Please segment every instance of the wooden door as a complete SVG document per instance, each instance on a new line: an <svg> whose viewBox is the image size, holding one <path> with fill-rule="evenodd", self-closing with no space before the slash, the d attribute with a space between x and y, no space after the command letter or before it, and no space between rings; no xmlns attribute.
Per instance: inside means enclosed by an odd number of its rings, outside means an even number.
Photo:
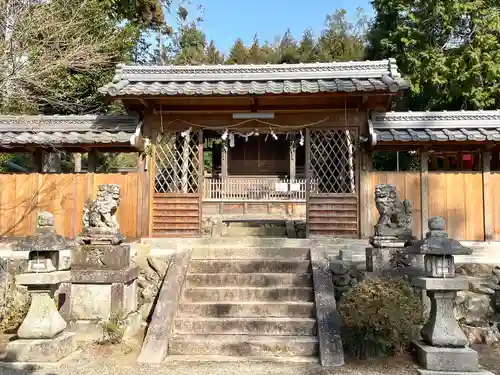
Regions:
<svg viewBox="0 0 500 375"><path fill-rule="evenodd" d="M358 183L356 152L357 136L357 128L314 130L308 130L306 135L306 162L307 194L307 235L315 235L341 237L358 238L359 232Z"/></svg>
<svg viewBox="0 0 500 375"><path fill-rule="evenodd" d="M201 205L203 169L203 138L202 131L191 131L187 130L183 132L172 132L160 134L156 137L156 142L154 156L155 160L152 229L153 237L195 237L200 235L201 227Z"/></svg>

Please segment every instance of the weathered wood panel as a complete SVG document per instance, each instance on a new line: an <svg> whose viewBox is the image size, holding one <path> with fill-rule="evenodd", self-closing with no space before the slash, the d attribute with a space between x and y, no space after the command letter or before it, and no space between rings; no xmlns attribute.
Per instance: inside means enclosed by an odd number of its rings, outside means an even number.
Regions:
<svg viewBox="0 0 500 375"><path fill-rule="evenodd" d="M311 194L308 201L307 220L308 232L310 236L328 236L354 238L358 238L359 234L358 224L359 220L358 213L358 198L356 194Z"/></svg>
<svg viewBox="0 0 500 375"><path fill-rule="evenodd" d="M496 241L500 241L500 189L498 189L500 182L500 172L489 172L488 183L486 187L485 195L488 194L488 205L485 211L485 216L488 215L491 223L492 232L492 236L491 240Z"/></svg>
<svg viewBox="0 0 500 375"><path fill-rule="evenodd" d="M194 237L199 236L201 227L201 219L200 198L199 194L163 193L155 193L153 197L153 204L152 233L153 237Z"/></svg>
<svg viewBox="0 0 500 375"><path fill-rule="evenodd" d="M475 240L480 241L484 240L484 221L482 172L460 172L456 173L444 172L429 172L429 217L436 216L442 216L446 221L446 228L450 237L460 240Z"/></svg>
<svg viewBox="0 0 500 375"><path fill-rule="evenodd" d="M138 203L142 190L140 186L139 174L135 173L113 174L35 174L0 174L0 184L3 188L0 192L0 236L25 236L33 233L36 227L36 213L46 210L54 215L56 231L67 238L74 238L82 229L82 214L84 205L87 199L94 199L98 184L111 183L119 184L121 188L121 202L118 212L118 220L121 226L122 233L129 238L137 238L142 236L142 225L137 220Z"/></svg>
<svg viewBox="0 0 500 375"><path fill-rule="evenodd" d="M416 237L420 236L421 232L421 213L422 211L420 189L421 189L420 176L420 172L372 172L372 181L373 191L377 184L391 184L396 186L399 196L401 200L407 199L412 202L413 209L412 214L413 232ZM371 209L372 213L371 217L372 221L372 226L375 225L379 218L379 214L375 206L374 197L374 190L372 193L372 200L370 206L362 209Z"/></svg>

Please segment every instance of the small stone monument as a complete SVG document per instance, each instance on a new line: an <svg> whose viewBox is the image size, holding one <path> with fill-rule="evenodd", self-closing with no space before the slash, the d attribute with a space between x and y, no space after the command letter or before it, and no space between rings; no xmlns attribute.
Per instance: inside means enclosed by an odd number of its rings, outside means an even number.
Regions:
<svg viewBox="0 0 500 375"><path fill-rule="evenodd" d="M31 302L28 313L17 331L18 339L9 343L6 349L7 355L6 359L23 362L56 362L76 350L75 333L66 332L67 324L57 309L54 298L60 284L70 281L71 245L61 236L55 233L53 215L47 212L43 212L38 215L36 233L22 240L13 246L14 251L29 251L27 272L16 276L16 283L26 286L31 298Z"/></svg>
<svg viewBox="0 0 500 375"><path fill-rule="evenodd" d="M478 353L467 346L468 340L458 323L454 314L454 302L458 291L468 289L469 282L461 277L456 277L454 255L468 255L472 254L472 249L465 247L455 240L449 239L445 229L444 219L440 217L432 217L428 223L429 230L425 239L417 241L405 251L410 255L424 255L425 276L412 279L412 284L417 287L426 290L431 303L431 307L428 319L421 331L422 340L414 340L418 360L423 367L419 372L428 375L435 374L452 375L467 374L491 374L480 370L478 362Z"/></svg>
<svg viewBox="0 0 500 375"><path fill-rule="evenodd" d="M120 186L113 184L99 185L96 200L85 206L83 214L83 232L76 238L79 245L73 254L71 276L72 284L71 315L75 323L75 330L80 328L91 336L96 336L101 333L98 321L107 321L112 318L119 319L123 324L126 334L134 334L140 327L141 315L137 312L138 304L138 297L137 280L139 273L139 269L131 264L130 246L122 244L125 238L121 233L116 215L120 200Z"/></svg>
<svg viewBox="0 0 500 375"><path fill-rule="evenodd" d="M377 184L375 191L375 201L376 207L379 213L379 218L377 223L374 227L374 234L370 239L370 243L372 247L366 248L366 267L368 272L372 272L376 274L381 274L385 271L390 269L390 261L391 257L394 253L411 244L414 238L412 235L412 206L411 202L407 200L401 201L398 196L395 185L385 184Z"/></svg>

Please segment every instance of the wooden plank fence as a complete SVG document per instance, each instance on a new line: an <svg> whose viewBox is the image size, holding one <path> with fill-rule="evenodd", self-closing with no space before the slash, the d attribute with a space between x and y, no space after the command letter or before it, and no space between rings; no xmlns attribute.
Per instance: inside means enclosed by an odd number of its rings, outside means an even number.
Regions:
<svg viewBox="0 0 500 375"><path fill-rule="evenodd" d="M487 188L483 189L483 172L451 172L428 172L428 195L427 199L428 217L441 216L446 220L447 228L450 237L460 240L481 241L488 240L485 230L485 218L489 214L492 218L493 235L490 240L500 240L500 191L495 188L496 182L500 183L500 174L491 173ZM413 206L413 214L412 214L414 234L419 237L429 229L425 228L422 232L421 223L422 208L426 203L422 202L421 189L421 172L372 172L373 188L376 184L387 183L394 184L397 188L400 198L412 200ZM379 215L373 203L372 210L372 224L375 224ZM484 194L489 195L488 204L484 205Z"/></svg>
<svg viewBox="0 0 500 375"><path fill-rule="evenodd" d="M84 205L87 199L94 199L99 184L112 183L119 184L121 188L121 203L118 209L118 218L122 233L129 238L140 238L144 227L139 221L141 220L139 203L141 199L142 190L139 185L141 180L139 173L103 174L86 173L82 174L14 174L0 174L0 237L17 237L32 234L36 227L36 216L38 212L45 210L51 212L54 216L56 231L67 238L74 238L82 229L82 214Z"/></svg>

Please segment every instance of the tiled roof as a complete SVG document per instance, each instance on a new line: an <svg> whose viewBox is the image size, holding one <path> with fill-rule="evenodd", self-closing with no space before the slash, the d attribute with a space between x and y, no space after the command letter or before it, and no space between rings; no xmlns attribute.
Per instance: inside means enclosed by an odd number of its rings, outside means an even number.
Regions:
<svg viewBox="0 0 500 375"><path fill-rule="evenodd" d="M416 112L404 112L372 113L370 120L370 126L376 142L390 142L395 141L410 142L475 141L479 142L492 141L500 142L500 110L488 111Z"/></svg>
<svg viewBox="0 0 500 375"><path fill-rule="evenodd" d="M118 66L113 81L103 87L99 91L110 96L133 95L242 95L283 94L329 92L384 91L395 92L409 88L408 83L401 78L395 60L391 60L331 63L295 64L239 65L185 66Z"/></svg>
<svg viewBox="0 0 500 375"><path fill-rule="evenodd" d="M0 116L0 146L5 148L29 145L52 145L62 146L104 144L136 147L140 142L141 124L136 116L97 116L93 115L75 116L56 116Z"/></svg>

